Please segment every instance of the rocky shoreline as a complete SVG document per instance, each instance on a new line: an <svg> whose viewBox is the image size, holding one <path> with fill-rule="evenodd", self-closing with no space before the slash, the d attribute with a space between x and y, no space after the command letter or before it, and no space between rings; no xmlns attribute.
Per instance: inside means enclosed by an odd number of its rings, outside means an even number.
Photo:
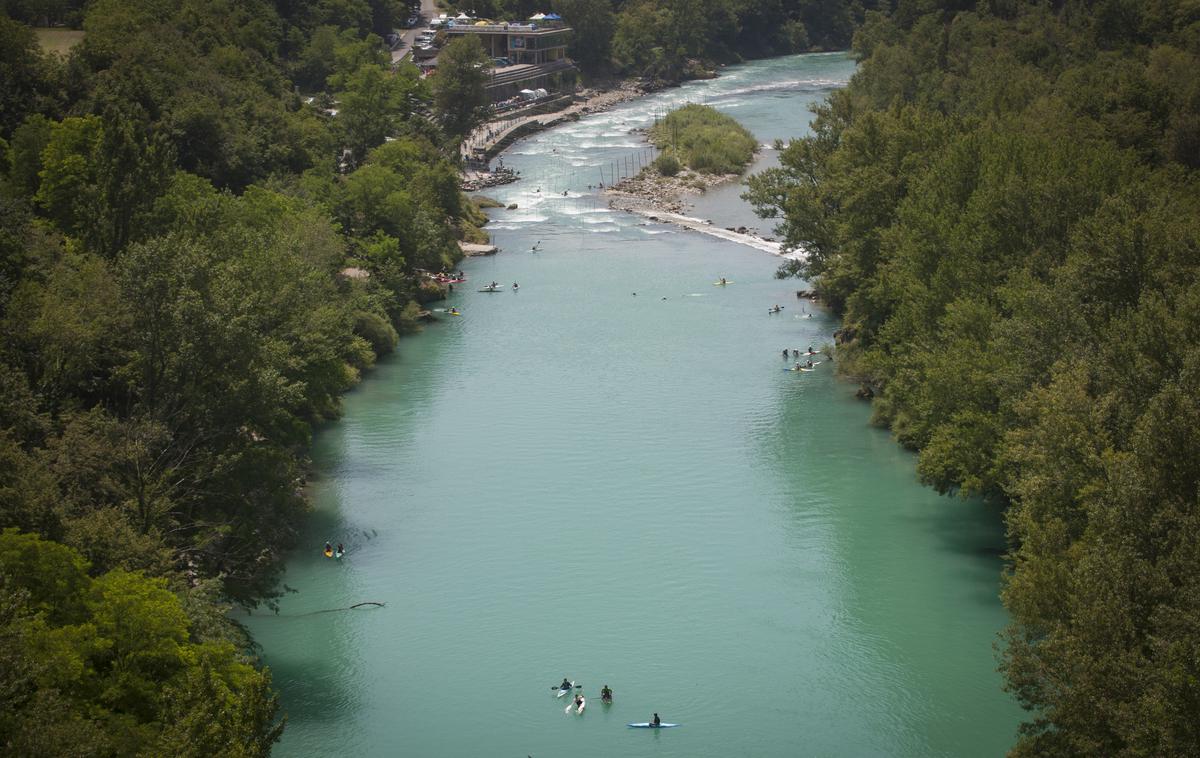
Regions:
<svg viewBox="0 0 1200 758"><path fill-rule="evenodd" d="M660 174L652 167L648 167L634 176L623 179L615 185L605 190L605 194L611 198L610 207L617 207L616 203L627 202L631 197L638 205L651 207L669 213L683 213L686 209L684 198L688 195L700 195L714 187L737 180L739 174L728 174L720 175L699 173L686 168L682 169L675 176L669 177Z"/></svg>
<svg viewBox="0 0 1200 758"><path fill-rule="evenodd" d="M714 227L711 220L695 218L688 214L691 208L687 200L688 196L697 196L714 187L739 180L740 174L717 175L700 173L685 168L673 177L662 176L651 166L634 176L624 179L604 192L610 208L638 214L652 221L668 223L751 246L783 257L794 258L803 257L799 251L784 251L781 244L772 237L762 235L758 229L744 227Z"/></svg>

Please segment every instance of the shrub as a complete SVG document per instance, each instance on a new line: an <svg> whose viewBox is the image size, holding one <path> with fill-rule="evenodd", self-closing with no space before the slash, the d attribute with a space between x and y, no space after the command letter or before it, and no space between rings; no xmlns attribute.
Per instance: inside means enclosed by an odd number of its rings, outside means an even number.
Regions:
<svg viewBox="0 0 1200 758"><path fill-rule="evenodd" d="M681 163L673 155L663 154L658 157L654 162L654 166L662 176L669 177L676 176L681 169Z"/></svg>
<svg viewBox="0 0 1200 758"><path fill-rule="evenodd" d="M650 138L660 148L671 147L687 166L696 171L714 174L739 173L751 160L759 144L753 135L734 119L708 106L691 104L673 111L651 129Z"/></svg>

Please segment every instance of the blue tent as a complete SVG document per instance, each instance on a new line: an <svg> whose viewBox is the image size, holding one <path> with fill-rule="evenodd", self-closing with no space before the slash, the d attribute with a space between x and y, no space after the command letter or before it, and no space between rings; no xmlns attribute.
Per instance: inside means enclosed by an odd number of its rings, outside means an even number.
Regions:
<svg viewBox="0 0 1200 758"><path fill-rule="evenodd" d="M562 18L561 16L555 13L545 14L545 20L561 20Z"/></svg>

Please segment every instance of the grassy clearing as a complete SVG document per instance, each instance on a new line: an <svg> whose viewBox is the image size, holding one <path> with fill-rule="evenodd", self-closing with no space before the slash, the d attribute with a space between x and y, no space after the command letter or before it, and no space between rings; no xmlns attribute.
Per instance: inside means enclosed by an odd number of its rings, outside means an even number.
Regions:
<svg viewBox="0 0 1200 758"><path fill-rule="evenodd" d="M712 174L740 173L752 159L758 143L754 135L738 123L735 119L708 106L691 104L671 112L660 122L651 129L650 138L657 147L674 155L679 161L695 171Z"/></svg>
<svg viewBox="0 0 1200 758"><path fill-rule="evenodd" d="M36 28L35 32L41 48L47 52L56 52L66 56L71 49L83 39L85 33L81 30L73 30L61 28Z"/></svg>

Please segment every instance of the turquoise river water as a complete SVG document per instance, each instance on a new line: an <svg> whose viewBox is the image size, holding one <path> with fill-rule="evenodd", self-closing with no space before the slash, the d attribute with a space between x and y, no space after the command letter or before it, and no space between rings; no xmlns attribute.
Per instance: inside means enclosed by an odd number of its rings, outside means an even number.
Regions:
<svg viewBox="0 0 1200 758"><path fill-rule="evenodd" d="M829 345L836 320L794 297L798 282L773 279L780 259L762 250L612 211L588 185L644 146L638 133L663 109L689 100L707 102L738 117L765 144L806 133L810 106L850 78L853 62L835 54L784 58L727 68L720 78L656 94L520 142L504 158L526 178L490 194L519 208L495 211L491 230L501 254L463 263L470 280L446 303L462 309L409 338L346 399L344 419L321 430L315 441L314 513L306 528L306 544L289 560L281 612L247 619L272 669L289 721L278 755L463 756L1001 756L1013 740L1021 712L1002 690L993 645L1007 618L997 598L1004 542L999 515L976 502L942 498L916 483L913 457L868 423L870 410L825 362L812 373L785 372L781 349ZM694 212L720 226L759 225L731 185L700 199ZM566 676L581 683L589 702L583 715L566 715L550 688ZM682 728L656 731L625 728L655 713ZM348 546L340 562L320 555L325 540ZM492 280L521 288L493 294L475 291ZM385 607L319 613L367 600ZM613 705L598 702L604 683L616 692ZM755 168L776 160L768 148Z"/></svg>

